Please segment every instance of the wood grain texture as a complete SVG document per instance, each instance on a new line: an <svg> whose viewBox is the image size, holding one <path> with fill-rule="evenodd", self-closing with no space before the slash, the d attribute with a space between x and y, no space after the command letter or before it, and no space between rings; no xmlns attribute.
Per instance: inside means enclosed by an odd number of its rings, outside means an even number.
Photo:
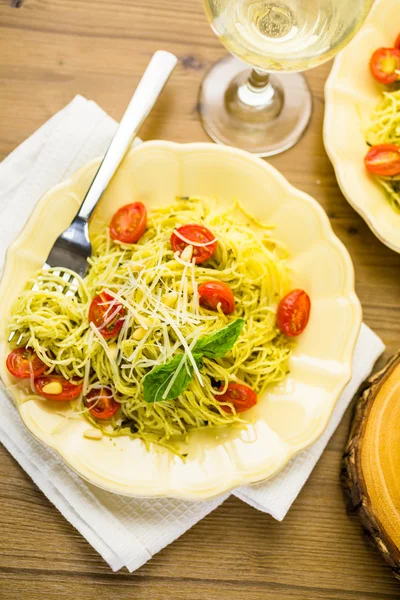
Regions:
<svg viewBox="0 0 400 600"><path fill-rule="evenodd" d="M283 524L232 498L134 574L114 573L47 500L4 449L0 449L0 600L94 599L177 600L321 600L400 600L400 588L379 556L365 544L358 521L347 516L339 482L340 461L347 435L350 416L348 412L310 479ZM114 117L119 119L153 51L163 47L179 56L179 65L141 134L144 139L163 138L182 142L208 140L198 120L196 109L198 86L208 67L225 53L203 16L201 0L26 0L20 9L11 8L9 0L0 0L0 160L78 93L96 101ZM365 321L386 341L388 356L400 346L400 256L382 246L341 195L322 143L323 89L330 64L308 72L315 102L312 123L303 140L293 149L270 161L295 185L314 196L328 212L335 231L351 253L355 265L357 291L363 304Z"/></svg>
<svg viewBox="0 0 400 600"><path fill-rule="evenodd" d="M393 531L398 532L400 523L398 517L382 520L390 509L398 503L392 492L390 469L387 460L383 460L381 450L385 447L390 450L390 459L396 456L396 444L393 443L392 432L397 436L398 429L397 424L398 420L393 413L397 410L398 402L395 391L400 371L400 352L390 359L385 367L371 376L360 391L361 395L356 404L349 438L342 461L341 479L346 494L349 510L357 514L363 526L365 533L392 569L394 575L400 582L400 545L393 535ZM380 484L379 491L371 496L370 491L371 482ZM365 459L369 448L373 460ZM390 524L390 532L386 525ZM373 417L375 413L375 428ZM385 420L383 413L387 415Z"/></svg>

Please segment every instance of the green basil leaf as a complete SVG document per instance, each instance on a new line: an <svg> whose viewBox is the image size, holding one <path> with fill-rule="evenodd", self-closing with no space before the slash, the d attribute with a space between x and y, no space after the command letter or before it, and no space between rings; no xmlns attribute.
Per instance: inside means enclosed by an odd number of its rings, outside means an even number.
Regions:
<svg viewBox="0 0 400 600"><path fill-rule="evenodd" d="M186 363L182 366L175 380L166 397L162 397L176 371L182 359L183 355L179 353L167 362L154 368L144 377L143 382L144 400L149 403L158 402L170 399L176 399L182 394L193 377L194 372L193 365L186 358ZM202 355L198 353L193 353L193 356L199 369L203 366Z"/></svg>
<svg viewBox="0 0 400 600"><path fill-rule="evenodd" d="M232 348L236 342L245 324L245 319L239 318L220 330L212 334L199 339L194 348L194 352L197 352L209 358L219 358L225 356Z"/></svg>
<svg viewBox="0 0 400 600"><path fill-rule="evenodd" d="M183 355L179 353L167 362L154 368L144 377L143 382L144 400L149 403L178 398L184 391L192 379L194 374L194 370L192 365L187 358L185 363L180 370L165 398L162 397L181 362ZM234 321L224 328L208 336L203 337L198 340L192 352L193 357L199 369L203 367L203 357L214 358L219 358L224 356L229 352L236 342L246 322L241 318Z"/></svg>

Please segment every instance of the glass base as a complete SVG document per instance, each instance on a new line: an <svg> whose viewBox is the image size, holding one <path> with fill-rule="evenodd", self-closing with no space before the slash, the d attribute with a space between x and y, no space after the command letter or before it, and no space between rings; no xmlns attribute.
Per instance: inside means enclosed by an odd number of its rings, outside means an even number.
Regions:
<svg viewBox="0 0 400 600"><path fill-rule="evenodd" d="M259 92L260 104L247 104L247 93L246 82L250 76L252 69L235 57L228 55L215 64L207 73L202 83L199 93L199 112L204 129L215 142L241 148L261 157L271 156L283 152L296 144L305 132L312 114L312 96L307 81L301 73L271 75L269 89ZM271 91L275 95L274 102L269 98Z"/></svg>

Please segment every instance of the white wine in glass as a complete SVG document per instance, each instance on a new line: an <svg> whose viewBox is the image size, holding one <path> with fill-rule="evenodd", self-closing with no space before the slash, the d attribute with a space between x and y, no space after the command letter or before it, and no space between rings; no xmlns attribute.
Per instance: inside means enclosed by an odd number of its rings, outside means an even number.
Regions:
<svg viewBox="0 0 400 600"><path fill-rule="evenodd" d="M200 92L199 104L202 121L206 130L215 141L243 148L261 156L267 156L279 153L293 146L305 131L312 112L312 97L305 78L299 72L318 65L330 59L351 40L360 28L373 4L373 0L204 0L205 12L214 31L222 43L232 54L213 66L204 79ZM253 69L245 68L247 62Z"/></svg>

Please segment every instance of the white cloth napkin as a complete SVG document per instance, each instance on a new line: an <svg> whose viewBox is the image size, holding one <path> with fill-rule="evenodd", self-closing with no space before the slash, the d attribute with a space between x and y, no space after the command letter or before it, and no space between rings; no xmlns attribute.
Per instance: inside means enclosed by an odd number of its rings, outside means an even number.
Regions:
<svg viewBox="0 0 400 600"><path fill-rule="evenodd" d="M89 542L115 571L125 566L132 572L173 541L224 501L228 494L208 502L192 503L170 499L132 499L119 496L100 490L81 479L66 466L57 455L33 438L24 427L10 398L0 390L0 440L42 491L68 520ZM104 153L117 124L94 103L79 96L53 117L0 164L0 270L3 264L6 249L22 229L38 200L45 191L70 175L89 160ZM283 472L267 483L235 490L235 495L260 510L282 520L307 479L340 421L350 401L360 384L369 374L376 360L384 350L383 342L363 324L354 357L353 376L337 405L329 426L318 442L291 461Z"/></svg>

